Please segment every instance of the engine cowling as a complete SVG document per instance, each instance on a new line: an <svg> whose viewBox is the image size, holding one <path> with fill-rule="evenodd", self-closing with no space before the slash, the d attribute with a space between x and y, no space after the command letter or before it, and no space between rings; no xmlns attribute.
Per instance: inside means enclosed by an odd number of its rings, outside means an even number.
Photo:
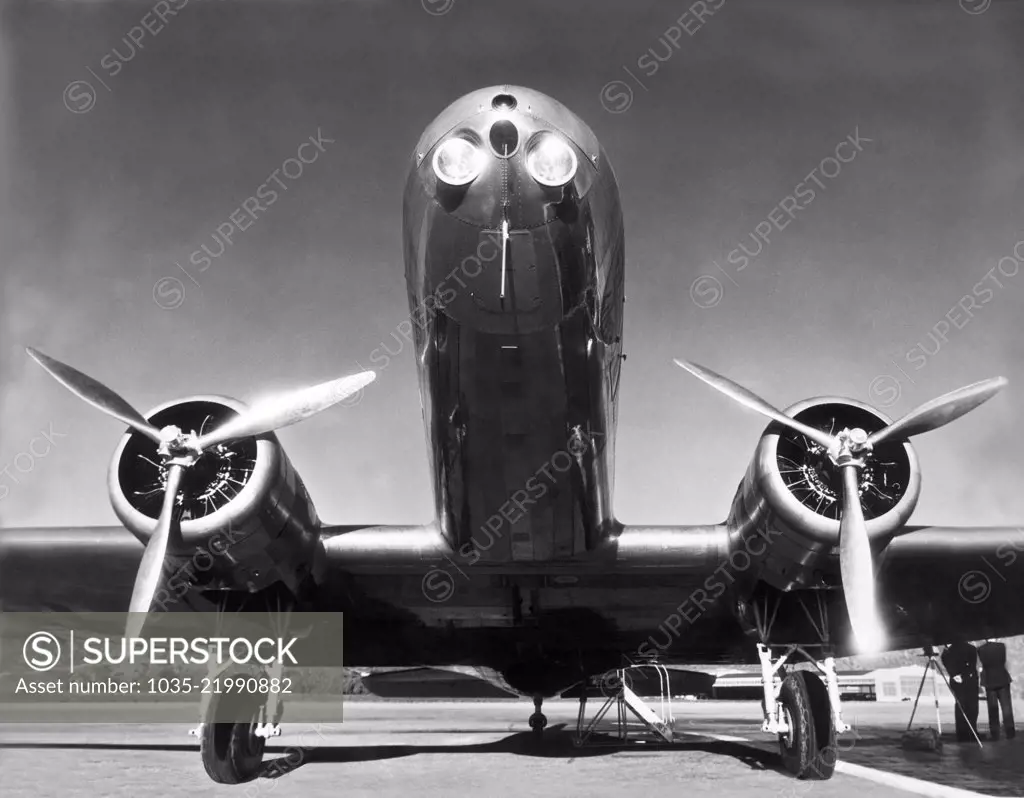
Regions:
<svg viewBox="0 0 1024 798"><path fill-rule="evenodd" d="M212 446L185 475L177 509L183 547L169 552L172 573L187 567L189 580L199 588L256 592L280 582L297 595L301 583L311 574L320 534L320 524L308 491L273 433ZM167 480L155 442L134 431L127 432L116 449L108 473L108 488L114 511L126 528L144 543L154 534ZM245 403L221 396L198 396L157 406L146 417L158 428L170 425L199 433L214 429L246 408Z"/></svg>
<svg viewBox="0 0 1024 798"><path fill-rule="evenodd" d="M729 522L738 532L733 548L741 547L756 536L770 541L758 577L778 589L787 590L799 587L835 587L839 585L838 553L839 521L842 504L842 476L822 446L774 422L764 431L734 500ZM860 495L869 537L875 546L883 546L908 520L920 496L921 476L918 458L910 443L897 441L878 446L869 464L860 471ZM785 410L786 414L810 426L832 432L859 427L869 434L890 423L889 419L867 404L844 398L822 397L802 401Z"/></svg>

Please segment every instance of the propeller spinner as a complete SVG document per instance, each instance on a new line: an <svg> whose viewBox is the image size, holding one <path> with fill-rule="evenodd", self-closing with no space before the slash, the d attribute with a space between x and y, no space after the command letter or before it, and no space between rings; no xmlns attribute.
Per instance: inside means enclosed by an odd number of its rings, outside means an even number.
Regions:
<svg viewBox="0 0 1024 798"><path fill-rule="evenodd" d="M839 554L841 578L848 612L858 649L865 652L880 649L883 643L883 632L877 609L873 558L860 496L858 472L870 461L875 446L888 441L903 440L941 427L976 408L999 392L1008 382L1002 377L984 380L948 393L919 406L900 419L869 435L862 428L844 429L833 435L805 424L787 415L750 391L725 377L692 362L676 359L675 363L730 398L826 447L831 463L842 472L843 498L839 532Z"/></svg>
<svg viewBox="0 0 1024 798"><path fill-rule="evenodd" d="M136 637L141 631L145 616L150 610L163 578L165 560L171 543L180 532L172 518L185 471L197 463L205 451L232 440L264 434L296 423L325 410L356 393L376 378L375 372L367 371L265 398L217 428L201 435L170 425L159 430L118 394L85 374L32 348L27 348L28 354L59 382L83 400L156 442L167 476L162 506L156 527L146 546L136 578L129 608L126 636Z"/></svg>

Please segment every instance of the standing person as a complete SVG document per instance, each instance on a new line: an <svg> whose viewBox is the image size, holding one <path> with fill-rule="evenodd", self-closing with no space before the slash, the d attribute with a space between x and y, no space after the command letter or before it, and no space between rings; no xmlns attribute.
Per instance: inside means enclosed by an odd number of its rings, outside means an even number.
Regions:
<svg viewBox="0 0 1024 798"><path fill-rule="evenodd" d="M961 639L956 639L947 646L941 657L942 663L951 678L951 687L956 703L955 722L957 742L971 741L977 733L977 722L979 706L978 653L976 647Z"/></svg>
<svg viewBox="0 0 1024 798"><path fill-rule="evenodd" d="M986 639L977 651L983 668L982 675L982 686L985 688L988 708L990 739L997 741L1000 737L999 712L1001 706L1006 737L1011 740L1015 735L1015 730L1010 685L1012 680L1006 666L1006 647L1003 643Z"/></svg>

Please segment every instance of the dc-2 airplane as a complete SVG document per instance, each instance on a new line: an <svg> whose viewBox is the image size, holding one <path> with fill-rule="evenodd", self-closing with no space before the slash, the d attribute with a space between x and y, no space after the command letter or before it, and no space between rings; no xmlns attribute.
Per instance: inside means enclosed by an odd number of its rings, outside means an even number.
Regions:
<svg viewBox="0 0 1024 798"><path fill-rule="evenodd" d="M1002 558L987 602L964 601L960 592L965 571L1011 545L1019 529L909 526L921 487L921 471L910 438L943 426L985 402L1006 384L1003 378L984 380L926 403L895 422L863 402L833 396L803 400L783 411L710 369L679 359L676 364L731 399L769 419L723 524L697 526L628 526L616 521L612 507L614 436L623 359L624 233L618 188L609 160L591 129L560 103L527 87L497 86L472 92L451 104L424 131L412 154L404 198L403 242L411 315L404 328L415 346L437 517L425 527L337 526L323 523L274 432L346 399L374 378L369 371L248 405L220 396L196 396L165 403L143 416L116 393L68 366L30 348L31 357L71 391L128 427L114 454L107 484L121 527L5 529L0 537L0 597L6 610L154 611L167 602L173 568L229 527L233 540L213 567L193 574L189 590L221 603L259 608L272 599L296 610L345 612L345 663L354 666L478 666L536 705L529 725L543 739L542 700L632 662L683 663L761 662L765 697L764 731L778 735L785 767L801 778L830 778L837 734L844 731L834 656L1024 633L1024 557ZM214 781L236 784L256 777L271 718L254 715L255 724L219 723L208 715L200 733L203 764ZM812 663L814 669L780 671L788 657Z"/></svg>

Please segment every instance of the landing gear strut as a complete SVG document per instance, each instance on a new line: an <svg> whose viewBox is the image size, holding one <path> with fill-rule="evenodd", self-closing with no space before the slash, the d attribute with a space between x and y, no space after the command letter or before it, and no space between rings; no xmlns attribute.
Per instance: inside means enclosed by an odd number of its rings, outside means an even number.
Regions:
<svg viewBox="0 0 1024 798"><path fill-rule="evenodd" d="M279 661L270 662L267 671L232 672L230 663L219 663L210 651L207 681L212 689L203 692L200 703L200 725L189 733L199 738L201 759L206 772L214 782L222 784L238 784L251 781L260 775L267 738L281 735L280 723L284 708L280 693L270 687L281 682L283 663ZM289 610L278 604L277 619L273 626L279 637L284 637L288 628ZM219 616L225 612L226 596L218 608ZM243 682L245 687L236 689L237 680Z"/></svg>
<svg viewBox="0 0 1024 798"><path fill-rule="evenodd" d="M543 700L543 696L534 696L534 706L535 710L529 719L529 723L534 739L538 740L542 739L544 730L547 725L547 718L541 711Z"/></svg>
<svg viewBox="0 0 1024 798"><path fill-rule="evenodd" d="M773 660L771 647L763 642L757 644L762 676L764 720L762 730L778 736L783 763L789 772L801 779L826 780L832 777L838 756L837 735L849 731L851 727L844 722L834 659L831 655L828 612L820 592L813 592L816 614L808 605L810 598L797 597L798 605L804 612L821 642L816 646L785 645L774 647L782 653ZM763 607L757 603L751 605L753 620L751 631L762 641L769 640L778 604L776 595L775 611L769 612L770 598L765 598ZM794 653L799 654L820 673L824 680L811 670L792 670L787 674L785 664ZM814 657L806 648L818 648L825 657Z"/></svg>

